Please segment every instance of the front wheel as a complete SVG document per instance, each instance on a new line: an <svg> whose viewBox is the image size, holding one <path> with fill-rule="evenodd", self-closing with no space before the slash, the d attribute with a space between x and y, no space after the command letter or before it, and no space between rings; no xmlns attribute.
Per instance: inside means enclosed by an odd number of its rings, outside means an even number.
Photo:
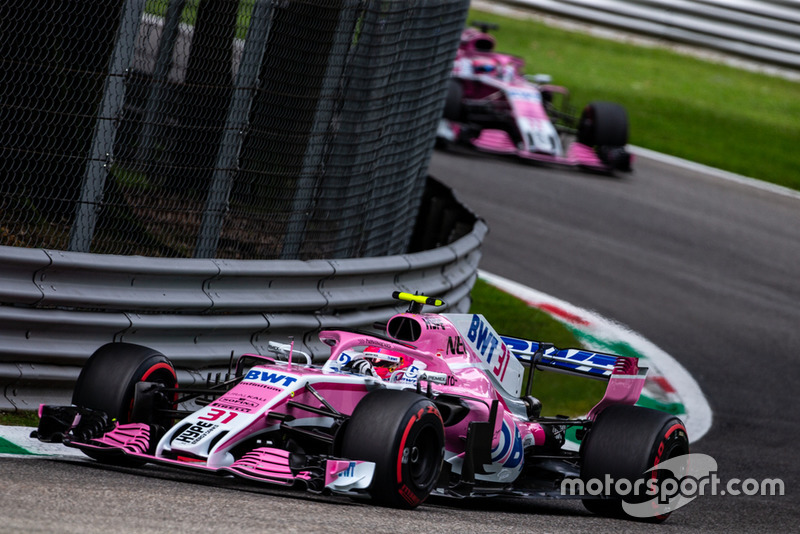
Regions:
<svg viewBox="0 0 800 534"><path fill-rule="evenodd" d="M349 459L374 462L376 467L369 493L374 503L391 507L409 509L414 508L423 502L433 489L439 477L444 456L444 428L441 416L435 405L427 398L413 392L384 389L371 392L359 402L347 424L342 443L342 456Z"/></svg>
<svg viewBox="0 0 800 534"><path fill-rule="evenodd" d="M577 138L578 142L591 147L624 147L628 142L628 131L629 127L627 113L624 107L616 103L600 101L595 101L585 107L579 119Z"/></svg>
<svg viewBox="0 0 800 534"><path fill-rule="evenodd" d="M172 419L160 411L158 406L153 406L148 409L135 405L135 392L137 383L144 382L158 383L167 388L176 388L178 384L173 364L161 353L145 346L126 343L108 343L95 351L84 365L77 380L72 399L74 405L104 412L110 421L115 420L120 424L133 423L144 423L166 427L170 425ZM85 448L83 453L102 461L112 461L119 455L106 453L98 450Z"/></svg>
<svg viewBox="0 0 800 534"><path fill-rule="evenodd" d="M461 82L451 78L448 83L448 91L446 97L443 115L445 119L456 122L460 122L463 121L463 93L464 91Z"/></svg>

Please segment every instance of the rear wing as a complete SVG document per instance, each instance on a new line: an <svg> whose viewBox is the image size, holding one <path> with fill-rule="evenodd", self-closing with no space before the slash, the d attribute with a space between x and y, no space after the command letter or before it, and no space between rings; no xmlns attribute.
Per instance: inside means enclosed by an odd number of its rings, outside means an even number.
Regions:
<svg viewBox="0 0 800 534"><path fill-rule="evenodd" d="M612 374L623 375L639 375L642 370L646 372L647 368L639 368L637 359L609 354L578 349L563 349L555 348L552 344L526 340L505 336L501 336L502 341L521 363L536 369L558 372L608 381Z"/></svg>
<svg viewBox="0 0 800 534"><path fill-rule="evenodd" d="M502 336L500 337L510 351L521 362L531 367L525 389L526 395L530 395L532 390L534 370L547 370L608 381L603 398L590 410L586 417L590 420L594 420L600 412L609 406L617 404L633 405L639 400L645 381L648 368L638 366L638 359L577 349L558 349L551 344Z"/></svg>

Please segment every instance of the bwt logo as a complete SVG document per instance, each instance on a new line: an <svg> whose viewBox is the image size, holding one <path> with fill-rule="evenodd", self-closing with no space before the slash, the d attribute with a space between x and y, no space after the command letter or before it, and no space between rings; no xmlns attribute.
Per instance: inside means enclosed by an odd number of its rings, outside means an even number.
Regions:
<svg viewBox="0 0 800 534"><path fill-rule="evenodd" d="M244 380L259 381L277 385L281 385L286 388L298 380L296 377L286 375L279 373L267 371L253 370L249 371Z"/></svg>
<svg viewBox="0 0 800 534"><path fill-rule="evenodd" d="M338 473L337 478L350 478L354 477L356 464L355 462L350 462L348 467L342 471Z"/></svg>
<svg viewBox="0 0 800 534"><path fill-rule="evenodd" d="M424 363L419 365L411 365L405 372L401 380L403 382L414 384L418 381L419 377L421 371L425 369Z"/></svg>
<svg viewBox="0 0 800 534"><path fill-rule="evenodd" d="M500 340L493 335L489 326L484 324L478 315L474 315L467 334L467 338L472 342L479 353L486 358L486 363L491 363L491 359L495 349L498 345Z"/></svg>

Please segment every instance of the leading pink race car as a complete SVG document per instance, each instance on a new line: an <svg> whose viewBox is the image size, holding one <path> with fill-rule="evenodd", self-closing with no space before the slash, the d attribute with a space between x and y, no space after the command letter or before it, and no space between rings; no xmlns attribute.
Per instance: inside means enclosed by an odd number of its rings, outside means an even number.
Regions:
<svg viewBox="0 0 800 534"><path fill-rule="evenodd" d="M331 351L323 365L314 365L311 356L284 343L270 343L280 359L256 354L241 355L227 376L204 387L179 387L174 367L168 358L152 348L125 343L109 343L99 348L82 367L70 406L42 405L36 437L45 442L60 442L104 463L134 465L154 463L325 493L342 494L390 507L415 508L431 495L457 498L499 496L576 498L563 492L563 481L610 477L634 480L662 461L688 453L688 439L682 422L670 414L635 406L647 374L636 359L575 349L558 349L549 344L499 335L481 314L423 313L423 306L443 306L441 299L395 292L395 298L409 303L408 311L391 316L381 331L326 330L318 334ZM533 373L539 371L555 371L608 382L604 396L583 418L541 417L541 403L532 395ZM612 494L583 497L587 509L603 515L622 515L623 496ZM569 429L581 444L573 447L564 440ZM658 470L645 476L662 476Z"/></svg>
<svg viewBox="0 0 800 534"><path fill-rule="evenodd" d="M495 51L495 38L487 32L498 26L483 22L474 22L477 27L464 30L452 73L443 115L437 133L438 146L461 145L496 154L512 155L529 160L577 167L597 172L630 171L632 158L625 148L628 142L628 119L626 111L620 104L598 101L587 104L579 117L574 114L569 102L569 92L565 87L551 84L549 75L523 75L524 62L521 58Z"/></svg>

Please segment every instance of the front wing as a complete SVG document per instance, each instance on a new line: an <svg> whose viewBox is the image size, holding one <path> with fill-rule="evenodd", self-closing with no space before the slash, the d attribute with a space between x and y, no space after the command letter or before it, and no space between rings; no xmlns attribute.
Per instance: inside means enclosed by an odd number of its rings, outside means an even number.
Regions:
<svg viewBox="0 0 800 534"><path fill-rule="evenodd" d="M74 406L44 406L40 407L40 425L30 436L45 442L61 442L67 446L77 448L93 457L125 457L145 463L150 462L226 475L277 485L297 487L315 492L331 492L346 495L364 494L371 484L376 464L369 462L322 456L295 456L289 451L272 447L259 447L248 452L228 466L217 468L209 468L202 458L177 456L173 458L156 456L153 451L163 431L144 423L119 424L115 422L108 422L104 413Z"/></svg>
<svg viewBox="0 0 800 534"><path fill-rule="evenodd" d="M614 147L605 150L605 161L596 150L587 145L574 141L569 144L565 154L551 154L529 150L517 147L513 142L506 131L494 129L482 129L478 137L461 142L461 135L462 125L441 118L437 134L438 138L450 142L460 142L480 151L499 155L514 156L527 160L550 164L581 168L589 171L604 172L610 172L618 170L627 172L631 170L632 156L622 147Z"/></svg>

